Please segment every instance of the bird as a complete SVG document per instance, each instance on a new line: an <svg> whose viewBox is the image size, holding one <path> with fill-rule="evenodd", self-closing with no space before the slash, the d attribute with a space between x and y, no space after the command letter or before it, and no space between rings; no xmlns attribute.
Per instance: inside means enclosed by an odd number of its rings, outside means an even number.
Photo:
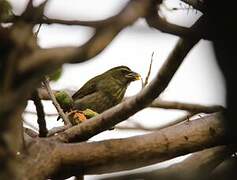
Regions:
<svg viewBox="0 0 237 180"><path fill-rule="evenodd" d="M91 79L84 84L77 92L72 95L72 98L74 103L72 109L81 110L81 111L89 109L97 113L101 113L110 108L120 103L124 97L127 88L131 82L142 79L141 78L140 74L136 73L126 66L120 66L114 67L99 75Z"/></svg>

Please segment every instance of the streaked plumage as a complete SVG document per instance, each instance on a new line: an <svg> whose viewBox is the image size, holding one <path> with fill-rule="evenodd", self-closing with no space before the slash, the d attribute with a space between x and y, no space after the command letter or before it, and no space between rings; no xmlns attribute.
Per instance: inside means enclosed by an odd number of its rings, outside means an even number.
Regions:
<svg viewBox="0 0 237 180"><path fill-rule="evenodd" d="M121 102L123 98L127 88L130 83L131 82L140 79L140 75L130 70L128 67L124 66L119 66L114 68L113 68L93 78L87 82L86 82L84 86L79 89L72 97L74 101L74 109L82 110L89 109L90 109L96 112L100 113L111 107L116 105Z"/></svg>

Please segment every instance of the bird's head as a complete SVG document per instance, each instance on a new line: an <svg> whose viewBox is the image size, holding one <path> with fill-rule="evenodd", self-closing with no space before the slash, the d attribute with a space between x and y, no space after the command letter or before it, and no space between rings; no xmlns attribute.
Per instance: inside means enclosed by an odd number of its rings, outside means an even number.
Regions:
<svg viewBox="0 0 237 180"><path fill-rule="evenodd" d="M140 80L141 78L140 74L137 73L132 71L131 69L126 66L119 66L115 67L107 71L106 74L108 74L117 80L124 84L128 84L133 81Z"/></svg>

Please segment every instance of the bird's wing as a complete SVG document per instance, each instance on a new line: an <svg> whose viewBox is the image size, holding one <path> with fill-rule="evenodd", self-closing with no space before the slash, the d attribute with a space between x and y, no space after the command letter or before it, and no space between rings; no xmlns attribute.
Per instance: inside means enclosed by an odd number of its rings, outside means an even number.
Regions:
<svg viewBox="0 0 237 180"><path fill-rule="evenodd" d="M97 90L96 86L97 82L97 78L94 78L90 80L83 85L77 92L73 94L72 99L73 97L73 100L79 99L83 97L93 93Z"/></svg>

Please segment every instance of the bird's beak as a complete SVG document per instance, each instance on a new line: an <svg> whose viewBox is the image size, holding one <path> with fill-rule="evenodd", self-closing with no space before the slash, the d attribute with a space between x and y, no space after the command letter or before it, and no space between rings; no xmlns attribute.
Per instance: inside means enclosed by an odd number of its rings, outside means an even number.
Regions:
<svg viewBox="0 0 237 180"><path fill-rule="evenodd" d="M142 79L141 78L140 74L139 74L135 72L132 72L128 74L125 76L133 81L138 80Z"/></svg>

